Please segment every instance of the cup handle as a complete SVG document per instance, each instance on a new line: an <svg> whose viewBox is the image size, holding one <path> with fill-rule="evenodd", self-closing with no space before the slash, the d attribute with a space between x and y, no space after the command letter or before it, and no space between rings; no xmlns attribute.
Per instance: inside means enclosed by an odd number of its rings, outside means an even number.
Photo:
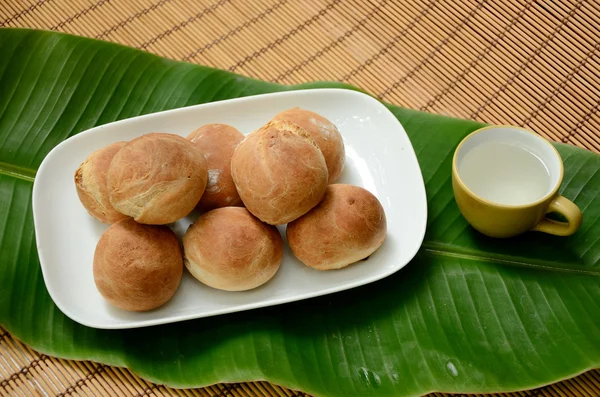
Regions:
<svg viewBox="0 0 600 397"><path fill-rule="evenodd" d="M562 196L556 196L551 202L548 208L547 213L557 212L566 218L567 222L561 222L546 218L542 219L538 224L534 226L532 230L559 236L567 236L571 235L577 231L581 225L582 221L582 214L580 209L571 201Z"/></svg>

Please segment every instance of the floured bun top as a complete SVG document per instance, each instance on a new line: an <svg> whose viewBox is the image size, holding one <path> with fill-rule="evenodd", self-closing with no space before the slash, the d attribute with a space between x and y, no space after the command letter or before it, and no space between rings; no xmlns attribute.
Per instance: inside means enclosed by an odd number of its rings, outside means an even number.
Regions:
<svg viewBox="0 0 600 397"><path fill-rule="evenodd" d="M138 222L148 224L166 224L174 222L190 213L198 203L205 189L207 182L207 165L202 152L188 140L180 136L166 133L149 133L126 143L114 157L109 167L107 181L111 204L118 211L133 218Z"/></svg>
<svg viewBox="0 0 600 397"><path fill-rule="evenodd" d="M246 208L255 216L264 222L275 225L288 223L304 214L320 202L327 186L328 172L324 156L309 133L295 123L275 120L270 122L250 134L237 147L232 158L231 166L232 176L238 192Z"/></svg>

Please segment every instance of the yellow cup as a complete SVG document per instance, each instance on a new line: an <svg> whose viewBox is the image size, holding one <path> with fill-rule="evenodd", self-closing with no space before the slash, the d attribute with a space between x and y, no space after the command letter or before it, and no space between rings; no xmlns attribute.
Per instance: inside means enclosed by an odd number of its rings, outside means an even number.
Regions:
<svg viewBox="0 0 600 397"><path fill-rule="evenodd" d="M538 135L522 128L511 126L488 126L475 131L463 139L455 151L452 166L452 183L456 202L462 214L475 229L490 237L510 237L532 230L560 236L567 236L577 232L582 222L582 212L574 203L557 193L563 179L563 166L561 158L554 146ZM560 213L568 222L561 222L545 217L550 213Z"/></svg>

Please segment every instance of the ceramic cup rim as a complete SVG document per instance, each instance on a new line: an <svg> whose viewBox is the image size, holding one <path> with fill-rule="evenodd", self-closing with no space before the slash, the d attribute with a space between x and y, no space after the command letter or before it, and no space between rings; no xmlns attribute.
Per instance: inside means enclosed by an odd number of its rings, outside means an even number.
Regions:
<svg viewBox="0 0 600 397"><path fill-rule="evenodd" d="M498 208L513 209L530 208L535 207L555 196L556 196L564 177L564 167L562 159L556 148L546 139L532 131L521 127L509 125L490 125L475 130L463 138L457 147L454 152L452 164L452 172L456 180L463 190L467 192L470 196L487 205ZM503 204L488 200L473 192L462 180L458 171L457 162L458 155L464 144L475 136L483 132L492 129L509 129L518 130L534 136L538 140L540 144L551 148L558 161L559 169L559 174L556 182L552 189L544 196L534 201L528 203L515 205Z"/></svg>

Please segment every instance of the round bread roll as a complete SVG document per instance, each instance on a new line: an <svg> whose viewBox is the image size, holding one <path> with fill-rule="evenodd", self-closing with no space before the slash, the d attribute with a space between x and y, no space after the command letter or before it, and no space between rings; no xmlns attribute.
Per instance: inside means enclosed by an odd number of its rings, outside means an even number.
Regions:
<svg viewBox="0 0 600 397"><path fill-rule="evenodd" d="M330 121L324 117L314 112L296 107L279 113L272 120L282 120L291 122L300 126L309 133L323 153L328 170L328 183L334 183L339 177L343 170L345 162L345 150L342 137L336 126Z"/></svg>
<svg viewBox="0 0 600 397"><path fill-rule="evenodd" d="M343 184L333 184L328 186L327 190L323 199L315 208L300 218L288 224L286 233L289 245L294 255L307 266L320 270L338 269L368 257L382 245L386 235L386 218L382 205L374 195L362 187Z"/></svg>
<svg viewBox="0 0 600 397"><path fill-rule="evenodd" d="M124 310L135 311L148 311L163 305L174 295L181 281L183 270L183 262L181 248L176 236L167 226L153 226L136 223L130 217L112 224L103 234L96 247L93 265L93 274L96 285L101 295L112 305Z"/></svg>
<svg viewBox="0 0 600 397"><path fill-rule="evenodd" d="M237 207L225 207L210 211L200 216L194 224L190 226L183 238L185 266L196 279L213 288L230 291L242 291L255 288L265 283L273 277L279 268L283 257L283 241L276 227L263 223L249 213L245 208Z"/></svg>
<svg viewBox="0 0 600 397"><path fill-rule="evenodd" d="M124 214L132 217L138 222L146 224L166 224L174 222L190 213L199 201L205 189L207 181L207 168L205 159L200 150L189 141L180 136L166 133L149 133L133 140L124 145L113 159L108 170L108 188L110 201L115 209Z"/></svg>
<svg viewBox="0 0 600 397"><path fill-rule="evenodd" d="M117 142L95 151L78 167L74 175L76 191L81 202L90 215L102 222L109 224L117 221L126 218L127 216L115 210L110 202L107 186L107 170L113 158L126 142Z"/></svg>
<svg viewBox="0 0 600 397"><path fill-rule="evenodd" d="M241 199L250 212L264 222L275 225L288 223L304 214L320 202L327 186L328 173L326 164L322 153L308 133L298 125L284 121L271 121L245 138L237 147L232 158L231 167L233 179Z"/></svg>
<svg viewBox="0 0 600 397"><path fill-rule="evenodd" d="M240 142L244 139L244 135L235 128L231 126L223 124L208 124L199 128L190 134L187 138L199 148L203 153L206 160L208 171L208 181L204 193L197 206L201 211L208 211L217 208L229 206L239 206L243 205L236 188L231 175L231 159L235 149Z"/></svg>

